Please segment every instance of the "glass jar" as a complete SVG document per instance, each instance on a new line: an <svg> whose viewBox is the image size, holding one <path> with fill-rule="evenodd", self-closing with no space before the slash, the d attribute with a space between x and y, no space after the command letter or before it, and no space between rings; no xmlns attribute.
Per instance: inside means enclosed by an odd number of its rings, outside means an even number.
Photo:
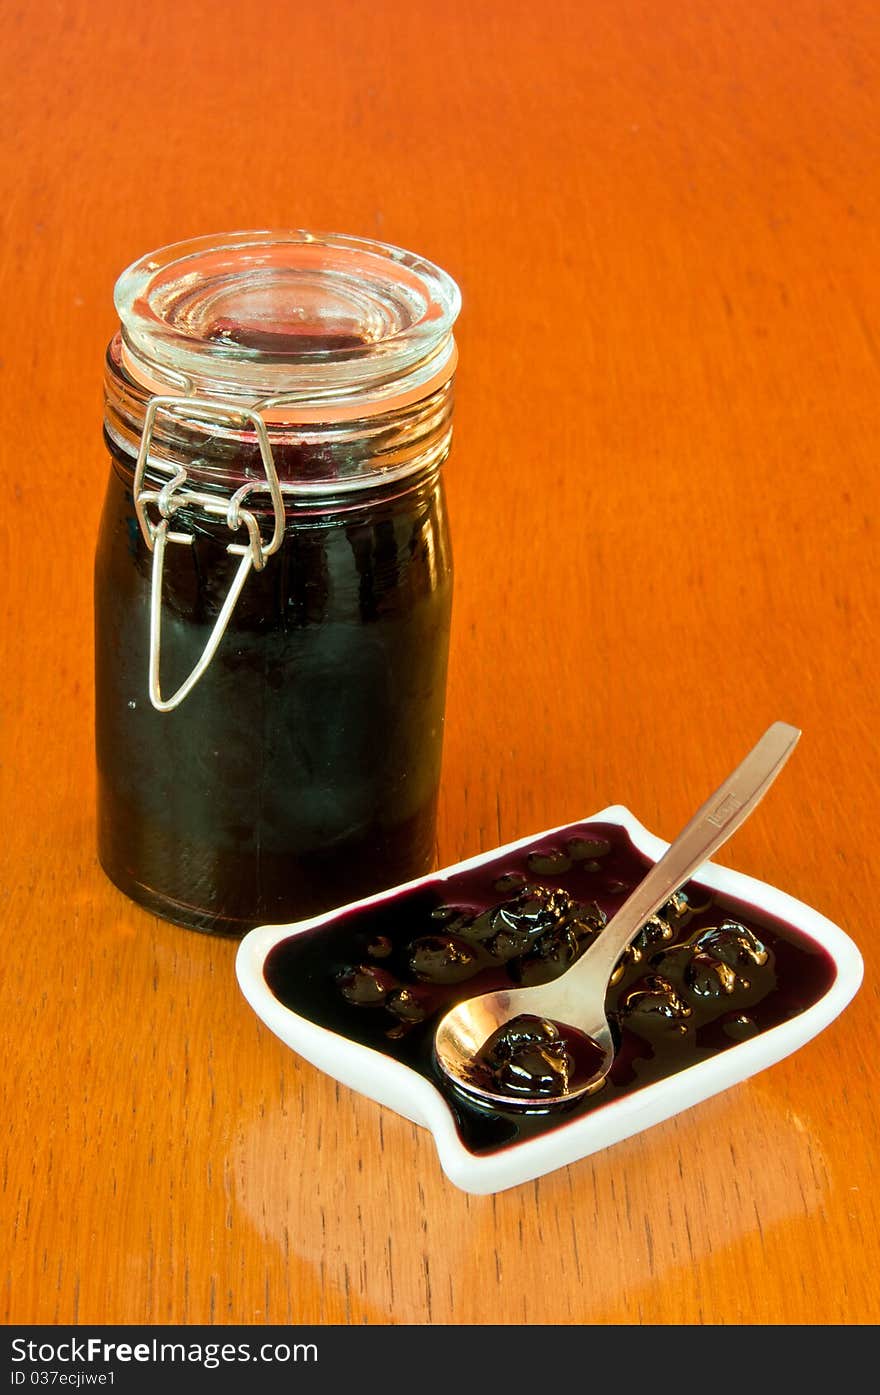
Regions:
<svg viewBox="0 0 880 1395"><path fill-rule="evenodd" d="M139 260L120 277L114 295L122 326L107 348L104 434L112 463L95 564L98 855L109 878L131 898L173 922L203 930L238 934L258 923L296 921L426 872L433 862L452 591L451 559L441 472L451 440L458 288L441 269L397 248L349 237L292 232L241 233L177 244Z"/></svg>

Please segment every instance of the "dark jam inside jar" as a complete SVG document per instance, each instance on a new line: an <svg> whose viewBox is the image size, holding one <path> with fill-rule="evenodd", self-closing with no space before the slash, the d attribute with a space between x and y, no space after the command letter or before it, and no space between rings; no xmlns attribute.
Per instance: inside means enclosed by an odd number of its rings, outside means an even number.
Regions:
<svg viewBox="0 0 880 1395"><path fill-rule="evenodd" d="M289 517L285 541L261 572L251 571L210 669L178 709L155 712L147 696L151 556L140 533L131 496L130 463L117 455L105 503L96 574L96 661L100 853L103 867L122 890L168 919L199 928L239 933L258 923L297 920L426 872L432 863L441 753L452 581L442 491L436 472L329 508L301 508ZM162 604L162 680L164 692L174 691L197 663L238 562L225 551L231 535L196 515L179 514L174 525L193 534L193 544L167 547ZM278 452L279 470L307 471L315 462L290 459Z"/></svg>
<svg viewBox="0 0 880 1395"><path fill-rule="evenodd" d="M475 1153L490 1152L552 1128L709 1057L801 1013L824 995L834 980L834 964L825 951L793 927L754 907L691 882L648 922L613 974L605 1002L615 1044L615 1060L602 1088L573 1102L553 1103L555 1067L541 1053L560 1058L551 1038L535 1047L534 1022L513 1045L492 1043L483 1067L502 1074L513 1053L523 1047L519 1085L524 1091L544 1081L547 1109L517 1109L513 1089L511 1107L482 1105L453 1088L433 1060L433 1033L440 1016L459 1000L490 990L545 982L562 973L594 940L651 864L617 825L580 824L493 862L395 894L372 906L353 909L316 928L289 936L272 950L265 964L266 982L279 1001L306 1018L395 1058L431 1080L445 1095L465 1146ZM569 1043L570 1066L580 1068Z"/></svg>

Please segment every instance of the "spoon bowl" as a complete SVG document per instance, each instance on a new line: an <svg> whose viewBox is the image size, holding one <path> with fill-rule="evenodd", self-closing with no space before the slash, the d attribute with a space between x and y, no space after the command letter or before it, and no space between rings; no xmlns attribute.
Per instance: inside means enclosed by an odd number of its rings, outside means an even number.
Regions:
<svg viewBox="0 0 880 1395"><path fill-rule="evenodd" d="M530 988L491 992L458 1004L441 1019L435 1034L435 1054L444 1071L457 1088L484 1101L508 1108L545 1108L595 1092L601 1087L614 1059L615 1047L604 1006L588 1026L584 1014L584 1003L579 1000L570 1005L554 1002L551 1016L546 989L552 985L537 985ZM492 1087L490 1072L480 1064L486 1044L507 1025L524 1017L558 1028L574 1068L567 1072L565 1093L552 1095L529 1095Z"/></svg>
<svg viewBox="0 0 880 1395"><path fill-rule="evenodd" d="M694 873L746 820L777 776L802 734L796 727L777 721L693 817L576 963L557 979L545 985L497 990L462 1001L443 1016L434 1032L435 1061L450 1081L466 1095L507 1108L547 1109L600 1089L614 1060L614 1044L604 1005L609 981L619 960L646 923ZM518 1019L531 1019L537 1026L520 1027ZM537 1062L533 1072L525 1062Z"/></svg>

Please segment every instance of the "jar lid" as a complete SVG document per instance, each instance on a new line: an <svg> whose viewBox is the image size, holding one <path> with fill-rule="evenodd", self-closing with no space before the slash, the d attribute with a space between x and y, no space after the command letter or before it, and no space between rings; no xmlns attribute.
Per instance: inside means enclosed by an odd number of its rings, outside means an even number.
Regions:
<svg viewBox="0 0 880 1395"><path fill-rule="evenodd" d="M114 297L122 328L123 364L134 379L157 393L174 388L293 408L300 406L312 418L317 402L344 415L369 414L371 401L384 410L432 390L452 375L456 363L452 328L461 306L456 282L437 266L409 252L372 240L300 230L234 232L176 243L139 259L118 278Z"/></svg>

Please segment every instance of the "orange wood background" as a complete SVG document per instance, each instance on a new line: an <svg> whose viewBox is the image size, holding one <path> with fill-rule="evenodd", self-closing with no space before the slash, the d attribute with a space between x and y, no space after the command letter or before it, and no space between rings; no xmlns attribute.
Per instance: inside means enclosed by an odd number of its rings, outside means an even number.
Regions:
<svg viewBox="0 0 880 1395"><path fill-rule="evenodd" d="M2 641L2 1234L4 1322L863 1323L880 1319L877 932L877 488L880 445L880 13L872 0L557 0L552 6L523 0L262 0L165 0L135 7L90 0L9 4L3 22L0 253ZM112 283L131 259L170 240L233 228L289 225L373 235L422 252L449 269L463 287L456 439L447 473L457 586L438 855L443 863L622 801L649 827L669 837L773 718L797 722L805 737L777 787L719 860L785 888L847 927L866 955L866 984L845 1014L805 1049L742 1086L613 1149L497 1198L466 1197L444 1180L429 1136L302 1064L259 1025L234 984L234 944L176 930L129 904L99 873L93 837L91 562L106 468L100 438L102 353L114 326Z"/></svg>

